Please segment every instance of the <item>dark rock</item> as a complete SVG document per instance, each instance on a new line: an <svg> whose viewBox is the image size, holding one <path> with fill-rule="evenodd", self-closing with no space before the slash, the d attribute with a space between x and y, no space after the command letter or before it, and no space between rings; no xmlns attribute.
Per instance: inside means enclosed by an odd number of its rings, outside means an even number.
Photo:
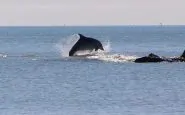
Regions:
<svg viewBox="0 0 185 115"><path fill-rule="evenodd" d="M134 61L137 63L141 63L152 62L160 62L165 61L157 55L156 55L152 53L150 54L149 55L144 57L138 58Z"/></svg>
<svg viewBox="0 0 185 115"><path fill-rule="evenodd" d="M169 58L163 57L159 57L159 56L152 53L147 56L141 57L142 58L138 58L133 62L140 63L155 62L164 62L162 61L169 62L185 62L185 49L183 53L180 57Z"/></svg>

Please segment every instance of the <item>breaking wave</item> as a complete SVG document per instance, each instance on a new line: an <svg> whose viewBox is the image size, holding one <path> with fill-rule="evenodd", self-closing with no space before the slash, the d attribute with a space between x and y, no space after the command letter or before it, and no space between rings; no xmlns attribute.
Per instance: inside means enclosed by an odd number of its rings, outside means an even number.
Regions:
<svg viewBox="0 0 185 115"><path fill-rule="evenodd" d="M106 42L102 42L103 48L104 46L104 51L100 50L96 51L78 51L77 53L80 58L81 55L84 59L84 57L87 59L94 60L98 60L110 62L131 62L133 61L138 57L134 56L126 55L114 53L115 54L111 54L111 45L110 41L104 41ZM75 35L72 35L66 38L59 42L56 46L59 51L61 56L64 57L69 57L69 52L73 45L79 40L79 36L77 34L73 34Z"/></svg>

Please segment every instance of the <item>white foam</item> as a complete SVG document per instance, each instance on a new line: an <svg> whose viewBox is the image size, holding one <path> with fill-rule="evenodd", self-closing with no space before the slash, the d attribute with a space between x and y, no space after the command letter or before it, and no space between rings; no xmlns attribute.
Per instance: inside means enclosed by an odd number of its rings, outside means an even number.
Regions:
<svg viewBox="0 0 185 115"><path fill-rule="evenodd" d="M93 59L105 61L110 62L120 62L118 63L127 62L132 62L138 57L134 56L125 55L117 54L112 54L102 53L98 53L95 55L87 56L88 59Z"/></svg>
<svg viewBox="0 0 185 115"><path fill-rule="evenodd" d="M103 43L103 47L105 52L110 52L111 50L111 44L109 40L108 41Z"/></svg>
<svg viewBox="0 0 185 115"><path fill-rule="evenodd" d="M76 51L74 54L75 56L79 56L92 55L94 51L95 53L94 49L93 51L88 50L84 50L82 51L81 49L80 51Z"/></svg>
<svg viewBox="0 0 185 115"><path fill-rule="evenodd" d="M6 58L8 56L5 54L0 54L1 59L2 58Z"/></svg>

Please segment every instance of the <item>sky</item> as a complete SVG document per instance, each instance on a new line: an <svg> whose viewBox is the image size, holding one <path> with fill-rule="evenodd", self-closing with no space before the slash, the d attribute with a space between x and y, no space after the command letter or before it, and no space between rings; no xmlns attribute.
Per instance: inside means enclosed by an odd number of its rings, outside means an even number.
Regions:
<svg viewBox="0 0 185 115"><path fill-rule="evenodd" d="M0 0L0 26L61 26L65 25L68 26L76 26L97 25L159 25L161 22L165 25L185 25L185 0Z"/></svg>

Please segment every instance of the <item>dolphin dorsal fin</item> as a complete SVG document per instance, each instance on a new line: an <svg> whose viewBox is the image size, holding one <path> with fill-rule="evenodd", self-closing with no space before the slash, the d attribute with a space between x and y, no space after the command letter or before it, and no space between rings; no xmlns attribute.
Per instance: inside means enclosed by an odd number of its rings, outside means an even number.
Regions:
<svg viewBox="0 0 185 115"><path fill-rule="evenodd" d="M78 34L80 38L85 38L85 36L79 33L80 34Z"/></svg>
<svg viewBox="0 0 185 115"><path fill-rule="evenodd" d="M185 49L183 53L180 57L185 58Z"/></svg>

